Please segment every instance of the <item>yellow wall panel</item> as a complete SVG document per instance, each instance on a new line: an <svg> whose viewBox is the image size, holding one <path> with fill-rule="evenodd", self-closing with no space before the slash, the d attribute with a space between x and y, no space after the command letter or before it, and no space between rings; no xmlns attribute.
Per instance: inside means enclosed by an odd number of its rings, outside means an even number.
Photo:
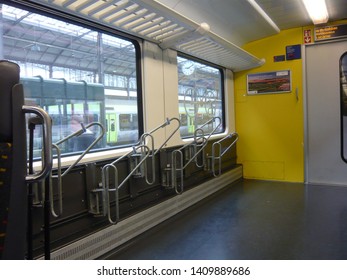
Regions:
<svg viewBox="0 0 347 280"><path fill-rule="evenodd" d="M244 177L251 178L263 179L280 180L284 180L285 176L284 171L285 173L284 163L282 162L274 162L252 161L247 161L247 160L243 162L243 173Z"/></svg>
<svg viewBox="0 0 347 280"><path fill-rule="evenodd" d="M291 60L280 62L274 62L273 57L279 55L285 55L286 46L302 44L302 27L283 31L276 35L247 44L243 48L258 57L266 59L264 66L247 71L235 73L235 99L236 121L236 130L240 136L237 146L238 162L244 165L244 177L299 182L304 182L304 161L303 94L302 59ZM291 70L292 88L290 93L254 95L247 95L246 90L247 86L247 74L252 73L269 72L283 70Z"/></svg>

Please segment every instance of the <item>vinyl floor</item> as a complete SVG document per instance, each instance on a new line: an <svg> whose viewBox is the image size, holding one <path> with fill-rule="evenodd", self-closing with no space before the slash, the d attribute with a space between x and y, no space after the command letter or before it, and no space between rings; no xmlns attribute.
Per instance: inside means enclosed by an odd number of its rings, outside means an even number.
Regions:
<svg viewBox="0 0 347 280"><path fill-rule="evenodd" d="M175 216L128 243L116 252L103 257L107 259L140 260L201 260L205 259L216 260L290 260L319 259L328 260L347 259L347 187L335 186L308 185L300 183L293 183L251 180L244 179L233 184Z"/></svg>

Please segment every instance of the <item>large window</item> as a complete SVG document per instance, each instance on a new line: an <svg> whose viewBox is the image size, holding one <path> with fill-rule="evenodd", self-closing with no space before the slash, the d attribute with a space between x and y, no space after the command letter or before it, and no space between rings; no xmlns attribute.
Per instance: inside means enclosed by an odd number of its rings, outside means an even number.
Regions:
<svg viewBox="0 0 347 280"><path fill-rule="evenodd" d="M142 132L140 128L142 116L138 117L139 113L138 101L140 97L139 90L138 43L134 40L119 34L115 35L102 29L91 28L85 23L75 23L40 14L33 11L1 4L0 23L0 57L17 63L20 67L21 82L24 86L24 91L26 103L39 105L51 115L53 122L53 143L70 134L75 130L94 122L99 122L105 127L106 133L103 138L94 149L106 149L134 143ZM91 126L85 133L68 141L61 146L63 153L70 153L80 151L86 148L100 132L99 126ZM41 143L39 129L35 129L35 149L38 156ZM83 142L79 146L76 142Z"/></svg>
<svg viewBox="0 0 347 280"><path fill-rule="evenodd" d="M182 56L178 56L178 86L179 109L181 124L181 137L189 137L193 136L196 129L201 128L198 134L201 135L201 133L207 134L212 132L219 133L224 131L223 87L223 79L222 70L215 66L209 65L203 62L194 60L190 58Z"/></svg>

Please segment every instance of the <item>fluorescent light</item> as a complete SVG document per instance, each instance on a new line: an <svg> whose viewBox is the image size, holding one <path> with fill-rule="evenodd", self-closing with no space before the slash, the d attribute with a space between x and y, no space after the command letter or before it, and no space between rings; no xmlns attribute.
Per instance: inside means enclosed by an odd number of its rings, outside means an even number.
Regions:
<svg viewBox="0 0 347 280"><path fill-rule="evenodd" d="M303 0L303 2L310 17L314 24L318 24L325 23L327 22L329 17L328 14L326 5L325 0Z"/></svg>

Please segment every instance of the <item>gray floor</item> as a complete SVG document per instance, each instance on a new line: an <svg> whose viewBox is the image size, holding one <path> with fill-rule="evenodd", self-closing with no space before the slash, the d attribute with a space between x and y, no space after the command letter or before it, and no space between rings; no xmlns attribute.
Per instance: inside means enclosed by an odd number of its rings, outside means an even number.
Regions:
<svg viewBox="0 0 347 280"><path fill-rule="evenodd" d="M308 185L297 183L272 182L252 180L243 180L232 185L210 198L194 206L156 227L112 254L104 257L108 259L144 259L160 260L177 259L252 259L256 260L265 259L347 259L347 187Z"/></svg>

